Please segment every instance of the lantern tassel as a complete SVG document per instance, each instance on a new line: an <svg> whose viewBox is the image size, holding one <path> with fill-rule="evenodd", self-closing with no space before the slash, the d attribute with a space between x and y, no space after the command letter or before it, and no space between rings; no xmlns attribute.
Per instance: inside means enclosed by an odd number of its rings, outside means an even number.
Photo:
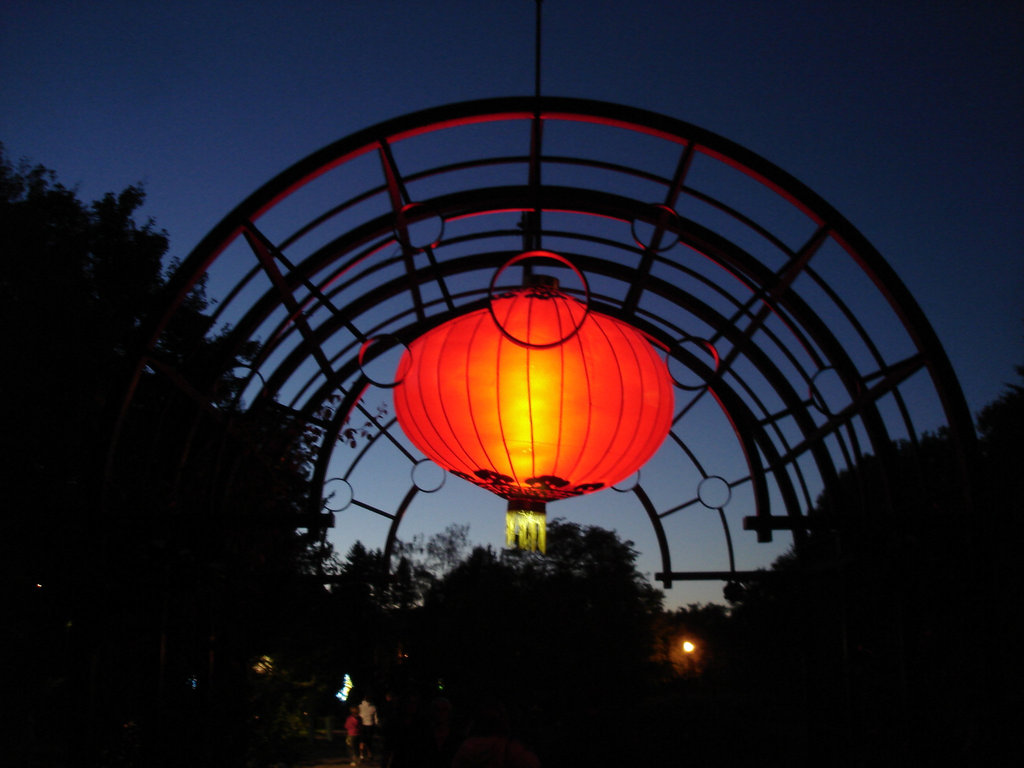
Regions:
<svg viewBox="0 0 1024 768"><path fill-rule="evenodd" d="M516 548L527 551L546 553L546 504L542 501L514 499L509 501L506 518L506 546L510 548Z"/></svg>

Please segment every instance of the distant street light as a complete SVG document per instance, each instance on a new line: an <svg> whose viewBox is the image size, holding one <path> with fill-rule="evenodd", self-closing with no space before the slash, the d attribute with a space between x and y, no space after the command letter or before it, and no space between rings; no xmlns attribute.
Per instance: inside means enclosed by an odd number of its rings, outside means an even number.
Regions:
<svg viewBox="0 0 1024 768"><path fill-rule="evenodd" d="M693 653L696 647L692 642L687 640L683 642L682 647L683 651L688 654Z"/></svg>

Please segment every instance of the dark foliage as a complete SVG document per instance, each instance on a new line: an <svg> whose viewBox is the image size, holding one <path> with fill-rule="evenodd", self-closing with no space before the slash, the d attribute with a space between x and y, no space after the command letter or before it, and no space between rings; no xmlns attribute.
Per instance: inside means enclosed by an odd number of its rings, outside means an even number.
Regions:
<svg viewBox="0 0 1024 768"><path fill-rule="evenodd" d="M168 243L166 233L134 219L145 195L135 186L87 205L43 167L14 166L0 154L0 308L8 373L2 380L4 489L8 512L0 545L3 595L8 612L6 695L12 699L0 748L8 758L88 765L230 764L245 759L252 745L247 697L248 658L287 628L287 620L319 595L303 578L318 556L286 521L304 500L308 434L272 411L244 417L230 407L235 381L217 379L212 361L223 356L221 337L209 334L202 285L192 292L139 381L130 421L136 430L122 435L118 452L109 451L123 395L133 375L141 330L165 283L162 262ZM179 383L184 381L213 394L218 409L203 408Z"/></svg>
<svg viewBox="0 0 1024 768"><path fill-rule="evenodd" d="M100 486L117 385L126 372L126 353L140 318L160 281L160 260L167 247L167 236L148 223L139 227L132 218L144 195L135 186L86 206L42 167L15 167L0 156L0 311L4 330L3 353L9 372L3 378L4 428L1 432L7 504L2 557L4 596L13 613L13 673L7 687L14 694L20 716L5 720L11 731L9 743L61 744L51 731L60 722L79 743L89 731L81 725L104 689L117 709L130 709L132 695L114 679L98 682L116 654L114 638L143 629L132 603L145 597L136 594L131 567L111 562L111 527L100 521Z"/></svg>
<svg viewBox="0 0 1024 768"><path fill-rule="evenodd" d="M1017 384L979 414L980 448L975 487L964 487L946 435L928 435L863 460L824 489L813 513L823 524L758 579L728 587L730 606L695 606L665 614L658 593L636 572L633 545L602 529L554 521L548 529L548 556L467 548L464 529L399 547L393 562L357 544L343 561L331 560L329 547L296 534L295 516L307 509L308 466L316 431L270 404L245 410L234 405L242 382L219 372L248 356L211 329L201 285L189 296L136 381L135 356L147 315L165 285L166 234L134 219L145 197L137 186L86 205L42 167L13 166L0 154L0 315L8 374L2 378L4 490L8 508L0 550L3 596L7 610L5 697L11 700L0 751L17 764L127 766L264 764L294 757L295 738L309 736L310 716L341 715L335 695L346 672L390 714L425 715L429 698L448 696L463 728L475 702L497 696L508 706L513 728L550 766L668 764L783 766L893 764L910 760L978 766L1006 763L1023 686L1017 647L1024 580L1017 551L1024 517L1024 387ZM123 391L134 381L133 411L111 452ZM695 642L693 656L679 655L681 639ZM394 709L383 701L385 690L400 694ZM342 433L348 442L362 438L360 426Z"/></svg>
<svg viewBox="0 0 1024 768"><path fill-rule="evenodd" d="M988 750L1002 750L1006 754L1017 754L1024 760L1024 749L1016 738L1016 715L1024 706L1024 665L1020 650L1021 628L1021 608L1024 604L1024 561L1019 550L1024 537L1024 382L1024 366L1017 366L1018 382L1008 385L1003 394L979 413L977 421L981 438L979 470L979 554L981 562L982 589L975 597L978 611L983 616L982 631L970 636L975 641L984 683L985 727L979 730L979 739Z"/></svg>
<svg viewBox="0 0 1024 768"><path fill-rule="evenodd" d="M604 702L632 696L656 678L652 667L653 617L658 613L661 597L636 570L633 543L620 540L613 532L555 520L548 525L548 555L511 551L500 554L479 547L431 588L417 613L410 637L408 665L411 679L440 686L463 707L495 695L513 711L522 736L556 764L569 757L566 750L614 751Z"/></svg>
<svg viewBox="0 0 1024 768"><path fill-rule="evenodd" d="M991 765L1019 752L1008 713L1019 710L1021 686L1017 612L1024 582L1016 550L1020 540L1022 492L1020 467L1024 465L1024 388L1014 386L979 415L980 448L973 486L963 486L954 450L944 432L899 444L883 459L871 455L824 490L815 510L829 522L778 560L763 579L735 586L728 593L733 606L730 622L733 670L748 691L760 691L757 706L767 712L788 711L807 760L832 764L892 764L911 759L976 766ZM857 504L842 504L842 499L857 498Z"/></svg>

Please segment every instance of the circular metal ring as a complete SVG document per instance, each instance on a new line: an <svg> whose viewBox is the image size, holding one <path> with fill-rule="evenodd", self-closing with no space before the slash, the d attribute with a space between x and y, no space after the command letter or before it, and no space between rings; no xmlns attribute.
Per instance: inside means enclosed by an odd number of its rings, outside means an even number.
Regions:
<svg viewBox="0 0 1024 768"><path fill-rule="evenodd" d="M808 392L811 403L820 413L830 418L834 417L852 402L849 392L835 368L827 365L816 372L809 383Z"/></svg>
<svg viewBox="0 0 1024 768"><path fill-rule="evenodd" d="M361 371L367 380L376 386L387 389L393 388L401 384L411 364L410 351L405 343L393 335L386 334L366 339L359 348L358 363ZM393 378L388 378L383 375L391 371L395 372Z"/></svg>
<svg viewBox="0 0 1024 768"><path fill-rule="evenodd" d="M640 484L641 472L640 468L633 473L620 481L611 486L613 490L623 493L633 492Z"/></svg>
<svg viewBox="0 0 1024 768"><path fill-rule="evenodd" d="M727 481L716 475L710 475L702 479L698 486L698 497L702 505L710 509L723 509L731 499L731 489Z"/></svg>
<svg viewBox="0 0 1024 768"><path fill-rule="evenodd" d="M413 483L418 490L425 493L433 493L439 490L444 486L447 474L445 470L430 459L425 458L415 463L411 470L411 478Z"/></svg>
<svg viewBox="0 0 1024 768"><path fill-rule="evenodd" d="M679 214L672 208L664 204L655 203L650 205L652 223L646 221L635 216L631 222L631 234L637 245L643 249L660 253L669 250L679 242L679 232L681 228L681 220ZM661 238L666 231L672 235L666 242L662 242Z"/></svg>
<svg viewBox="0 0 1024 768"><path fill-rule="evenodd" d="M590 293L589 284L584 274L567 258L551 251L541 250L533 250L524 252L509 260L494 273L488 289L488 310L494 322L505 337L519 345L534 349L545 349L559 346L574 337L586 320L590 310ZM547 259L555 261L571 270L577 277L581 283L584 296L583 307L584 311L578 322L574 324L569 333L554 341L543 343L535 343L518 338L504 327L494 311L495 287L500 275L514 265L530 259ZM553 295L557 294L570 301L577 301L556 288L551 291Z"/></svg>
<svg viewBox="0 0 1024 768"><path fill-rule="evenodd" d="M404 246L421 251L437 247L443 239L445 223L443 217L430 206L420 202L411 202L402 206L395 214L394 234L397 240ZM436 220L436 226L430 223Z"/></svg>
<svg viewBox="0 0 1024 768"><path fill-rule="evenodd" d="M323 486L323 508L330 512L340 512L347 508L351 503L354 497L353 490L351 486L345 478L335 477L326 481ZM333 499L337 494L338 500Z"/></svg>
<svg viewBox="0 0 1024 768"><path fill-rule="evenodd" d="M668 351L668 367L670 376L675 384L681 389L689 391L699 391L704 389L708 386L708 382L692 383L685 380L681 374L692 370L688 368L678 370L682 363L673 351L682 349L684 345L691 345L709 354L713 362L712 375L717 375L720 363L720 358L716 349L710 341L699 338L686 336L680 339ZM674 366L673 361L679 361Z"/></svg>

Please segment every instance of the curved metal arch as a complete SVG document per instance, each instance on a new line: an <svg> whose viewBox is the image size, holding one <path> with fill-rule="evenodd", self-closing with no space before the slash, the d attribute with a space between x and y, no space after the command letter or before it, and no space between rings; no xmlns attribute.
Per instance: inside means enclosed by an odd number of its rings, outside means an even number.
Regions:
<svg viewBox="0 0 1024 768"><path fill-rule="evenodd" d="M751 482L755 489L755 514L752 520L769 518L771 514L764 480L765 468L757 458L759 448L767 455L770 464L780 464L780 458L769 440L765 439L753 415L742 401L728 389L715 393L709 385L708 390L726 402L724 409L735 422L733 428L737 439L744 447L749 473L735 483ZM661 519L676 510L658 513L641 487L637 487L636 494L654 528L662 558L662 569L660 577L666 587L671 585L671 559L667 546L667 539ZM335 441L344 423L355 407L367 386L366 378L361 378L337 410L326 431L325 439ZM782 474L779 481L788 516L800 517L799 506L796 502L795 492L788 478ZM415 495L407 495L393 517L386 544L386 551L390 552L405 512ZM382 436L390 437L389 430L396 422L392 418L387 424L379 426L379 433L359 451L350 468L350 472L365 456L372 445ZM729 525L720 510L730 567L729 571L735 571L735 559ZM327 471L326 455L322 455L314 473L314 486L323 484ZM672 438L686 453L704 478L709 475L679 437L673 434ZM757 530L761 539L770 540L772 528L749 524L750 530ZM450 318L447 314L435 318L433 326ZM798 535L804 530L800 525L791 525L791 529ZM411 326L421 333L430 329L418 324ZM639 328L653 334L654 330L637 323ZM593 308L603 312L608 308L598 304ZM475 309L482 305L479 301L470 306ZM325 393L332 388L327 382L324 386ZM413 457L403 450L408 460L413 461Z"/></svg>
<svg viewBox="0 0 1024 768"><path fill-rule="evenodd" d="M441 320L480 304L482 293L465 280L499 265L518 248L547 239L567 244L578 267L607 281L599 309L635 325L669 346L693 323L710 329L712 341L726 345L725 365L716 373L702 372L742 451L756 501L746 523L764 541L776 530L804 531L815 491L844 471L854 471L865 449L883 456L892 449L889 426L878 404L891 393L902 428L914 443L918 433L902 385L925 370L942 409L941 423L929 422L925 428L947 427L959 449L964 479L974 426L949 363L919 307L886 262L850 223L795 178L741 146L683 121L637 109L583 100L514 98L454 104L400 117L347 136L293 165L251 195L210 232L170 279L163 307L146 327L148 341L125 399L120 428L129 419L132 397L146 364L159 356L161 335L186 296L236 243L247 242L252 261L243 264L212 315L218 324L235 315L222 349L221 370L227 372L244 346L259 341L249 381L260 380L249 410L264 408L283 397L294 417L326 426L309 489L308 508L316 509L338 435L367 387L354 357L361 340L384 331L413 338ZM915 353L891 360L859 321L857 302L812 264L823 243L836 244L880 292L910 339ZM737 171L799 213L806 229L797 244L740 204L690 178L701 161ZM582 126L608 133L610 146L634 134L669 149L662 173L641 166L630 157L544 151L548 138L539 125L569 130ZM380 175L333 188L325 208L303 212L282 236L265 227L260 219L300 191L359 158L376 156ZM501 129L527 121L533 130L517 134L523 150L465 157L442 144L450 129ZM587 178L560 185L538 184L541 168L596 173L661 190L661 202L587 185ZM836 413L816 414L809 391L820 371L834 369L846 391L848 403ZM635 494L655 529L663 564L662 581L699 576L671 571L671 542L661 522L664 511L642 486ZM446 229L441 241L416 249L398 235L395 222L403 210L410 225L437 215ZM798 277L807 275L854 331L844 338L800 291ZM408 140L439 139L444 150L404 176L398 150ZM682 243L669 250L643 248L632 241L631 223L650 223L657 238L670 229ZM489 173L498 167L520 173L524 183L501 186L451 181L459 174ZM217 382L174 380L174 387L198 406L215 401ZM728 223L720 227L686 217L679 208L688 201L715 209ZM740 232L759 237L783 263L771 265L733 239ZM338 220L375 199L383 212L330 231ZM849 340L865 346L873 365L865 370L845 349ZM325 423L318 412L338 386L345 396ZM773 474L785 514L775 514L765 483ZM405 497L387 535L389 548L414 493ZM729 553L728 573L737 573L728 521L720 510ZM690 255L706 260L716 269L714 278L687 262ZM271 284L253 302L239 306L261 279ZM303 250L304 238L328 234L312 251ZM443 187L419 200L415 194L423 183ZM601 220L626 225L614 232L598 231ZM679 414L680 419L702 406L698 395ZM666 223L657 211L675 210L678 217ZM683 362L696 371L701 363L684 355ZM110 465L114 468L119 443L115 439ZM668 276L681 275L685 285L672 284ZM729 314L713 306L724 301ZM409 214L408 203L423 204Z"/></svg>
<svg viewBox="0 0 1024 768"><path fill-rule="evenodd" d="M435 275L421 275L417 273L411 273L403 276L402 281L392 281L390 289L383 294L385 298L392 296L401 290L406 283L423 285L434 279ZM580 257L581 266L606 275L614 274L611 268L603 269L601 263ZM827 328L822 325L818 324L817 329L818 339L820 343L839 349L835 344L831 343ZM317 342L322 343L326 336L337 331L337 326L331 323L325 323L318 331ZM735 254L731 254L728 258L724 255L725 249L720 245L714 248L720 259L729 263L740 263L740 257ZM813 325L813 316L803 308L800 312L804 324ZM648 289L663 296L667 295L667 291L660 291L654 286L662 284L658 281L654 281L649 285ZM297 348L291 356L293 366L302 358L301 349ZM719 317L710 321L716 324L728 328L732 327L724 319ZM706 232L701 239L704 250L710 250L709 239ZM278 338L283 331L286 320L274 330L273 337ZM752 289L751 304L755 301L760 301L764 298ZM610 310L605 310L628 321L630 320L627 314ZM674 300L678 303L683 304L683 292L676 291ZM380 298L367 295L362 300L368 303L381 300ZM687 232L680 231L680 236L684 242L692 242ZM749 270L753 268L752 263L747 257L743 270ZM502 202L506 203L516 196L506 194L502 196ZM494 268L499 265L503 256L492 260ZM597 215L603 214L608 215L608 209L598 211ZM481 253L476 257L481 259L488 258L486 254ZM792 398L788 398L790 406L794 406L795 402ZM594 207L585 207L582 209L592 211ZM314 255L318 258L323 258L319 253ZM278 369L279 374L287 366ZM423 332L427 327L423 327L419 332ZM704 320L710 319L705 315ZM486 198L486 194L480 196ZM314 266L313 270L319 268Z"/></svg>
<svg viewBox="0 0 1024 768"><path fill-rule="evenodd" d="M745 523L745 527L758 532L760 540L770 540L772 528L770 505L767 501L767 490L763 481L765 469L757 459L758 448L765 453L771 466L780 466L784 461L764 434L753 414L738 397L727 388L714 394L724 402L724 409L734 423L733 428L737 438L744 446L749 470L747 476L735 482L752 482L755 488L755 513ZM791 518L785 526L797 535L803 532L802 524L791 520L800 517L800 510L792 484L785 475L778 475L787 515ZM660 522L662 516L652 512L649 500L644 505L660 543L665 537L664 529ZM722 515L722 521L731 570L735 571L733 550L728 523ZM388 540L389 549L392 544L407 504L394 517ZM429 329L418 323L399 330L400 334L410 329L416 329L408 335L414 336ZM671 574L670 559L662 547L663 569L662 574ZM336 436L344 420L336 417L328 434ZM825 452L819 458L819 463L828 465L830 478L836 474ZM790 406L801 401L792 390L788 390L786 398ZM693 455L686 451L704 478L707 474ZM449 314L435 316L431 326L447 320ZM322 478L326 472L326 464L318 465L317 474ZM621 315L609 307L598 305L595 309ZM658 331L636 323L641 329L653 334ZM766 357L763 362L764 369L773 369L770 362ZM671 585L671 577L662 577L666 586ZM480 301L470 305L471 310L481 306ZM662 289L665 294L671 293L671 285ZM348 373L354 373L354 367L350 360ZM358 463L364 454L365 449L353 463ZM345 413L345 408L339 408L339 417ZM677 443L686 450L681 440L676 437ZM755 349L750 353L760 355L760 351ZM814 445L811 450L820 450L820 446ZM325 389L330 390L330 383L325 383ZM779 389L786 389L783 381ZM651 290L658 290L652 285Z"/></svg>
<svg viewBox="0 0 1024 768"><path fill-rule="evenodd" d="M721 262L734 266L743 273L752 284L762 286L760 290L751 288L750 305L762 302L767 306L768 295L778 289L770 283L778 276L763 269L753 260L727 244L713 244L712 233L696 228L694 235L682 230L678 233L684 242L705 253L714 252ZM803 306L787 307L790 303L799 302L798 297L788 294L777 298L778 306L799 314L800 324L815 330L815 340L825 348L833 366L842 372L851 394L857 390L860 384L841 348L832 338L826 325L815 320L814 315ZM626 200L610 200L609 196L591 194L592 200L581 200L580 190L562 190L563 194L573 200L578 210L604 216L618 215L627 221ZM500 193L500 199L488 198L488 191L477 191L476 202L482 209L494 205L523 205L523 199L528 193L527 189L511 190L493 190ZM329 254L339 249L351 250L334 241L309 258L319 263L301 265L300 274L310 274L318 271L321 262L330 261ZM420 276L416 273L406 274L405 279L409 285L422 285L435 279L437 269L431 269L434 274ZM383 231L387 231L390 222L384 217L373 224L378 236ZM429 200L430 204L445 213L451 210L445 201ZM634 203L628 213L639 214L647 205ZM881 444L888 438L880 433L875 442ZM332 332L332 328L325 324L320 334ZM356 238L362 243L367 236L365 230ZM286 320L273 334L277 337ZM873 420L876 431L880 424L877 420Z"/></svg>
<svg viewBox="0 0 1024 768"><path fill-rule="evenodd" d="M733 343L744 340L728 323L728 319L716 313L708 307L698 308L698 303L678 289L660 280L652 280L648 286L648 290L671 299L707 322L724 327L726 336L733 335ZM749 353L755 358L757 368L769 378L783 395L788 408L795 409L802 401L796 392L791 389L771 362L758 348L752 348ZM722 395L733 404L725 409L747 426L736 430L738 434L754 434L760 431L754 427L758 421L737 399L730 397L727 391ZM632 322L646 332L667 342L673 341L657 329L640 322L637 317L618 311L614 307L603 305L596 308L604 312ZM418 323L400 328L398 334L413 337L444 321L457 312L435 315L431 323L425 325ZM596 273L609 275L622 272L621 265L603 265L580 257L580 265ZM303 357L301 348L296 348L289 357L289 363L282 363L278 371L285 369L293 370L301 361ZM507 255L478 254L477 259L486 259L491 266L498 267ZM328 322L320 328L321 337L316 340L322 344L325 337L334 332L335 328ZM768 441L760 439L757 444L767 447L770 456L778 462L779 457L775 456ZM805 433L815 431L815 426L808 421L800 425ZM480 306L479 301L464 307L463 312ZM758 475L758 468L753 461L751 468L752 477ZM793 515L796 503L787 504L788 514ZM829 462L827 455L823 454L817 459L823 463ZM384 295L390 295L394 291L382 285ZM340 371L341 377L355 371L350 363L350 371ZM366 296L365 301L374 302L374 296ZM417 275L409 275L408 280L417 280ZM316 400L324 393L320 393L311 399ZM324 386L330 388L330 382L325 382ZM790 496L787 484L786 497ZM768 514L761 510L760 515ZM820 449L816 445L812 450Z"/></svg>

